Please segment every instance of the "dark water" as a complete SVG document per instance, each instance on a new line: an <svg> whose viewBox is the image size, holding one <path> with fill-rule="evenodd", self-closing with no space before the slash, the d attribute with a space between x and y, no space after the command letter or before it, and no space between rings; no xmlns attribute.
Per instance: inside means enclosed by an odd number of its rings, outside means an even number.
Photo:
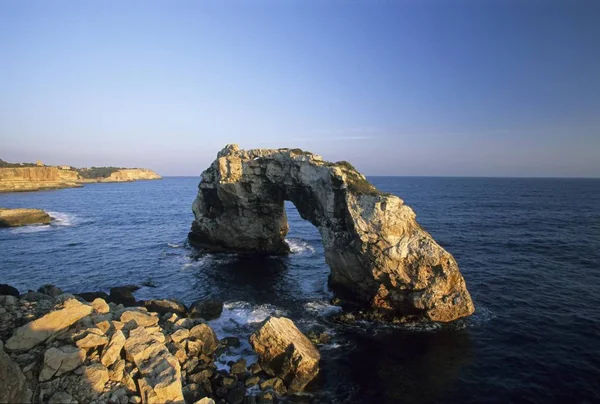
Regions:
<svg viewBox="0 0 600 404"><path fill-rule="evenodd" d="M330 320L337 308L327 303L331 297L326 285L328 270L317 230L299 217L292 205L287 206L291 229L288 239L295 254L281 258L254 259L225 255L198 255L184 241L192 219L191 205L196 193L198 178L167 178L161 181L118 184L88 184L85 188L33 193L0 194L0 207L43 207L57 218L53 226L0 230L0 282L14 285L23 291L51 282L72 293L152 280L159 287L139 289L137 298L174 297L188 302L209 296L219 296L228 301L222 318L211 323L220 335L248 336L270 313L289 316L304 330L326 330L334 334L333 342L322 347L321 374L306 394L290 401L374 403L421 402L600 402L600 180L372 177L372 181L379 189L399 195L416 211L419 222L457 259L478 310L472 318L450 325L387 327L366 323L349 326L338 326ZM234 354L252 357L247 342Z"/></svg>

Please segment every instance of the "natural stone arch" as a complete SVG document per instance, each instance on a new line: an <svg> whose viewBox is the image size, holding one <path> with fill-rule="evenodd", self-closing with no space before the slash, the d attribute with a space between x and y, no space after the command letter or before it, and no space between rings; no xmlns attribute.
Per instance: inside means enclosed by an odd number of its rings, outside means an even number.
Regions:
<svg viewBox="0 0 600 404"><path fill-rule="evenodd" d="M284 237L289 230L283 202L288 199L295 205L300 215L318 228L324 245L326 262L331 268L329 284L337 297L394 315L414 315L436 321L450 321L472 314L474 307L463 278L453 257L441 247L416 222L414 212L398 197L380 192L347 162L328 163L319 156L297 149L266 149L242 150L236 145L228 145L218 153L217 159L202 174L198 195L193 204L194 219L189 237L192 245L214 251L228 251L269 254L284 254L290 251Z"/></svg>

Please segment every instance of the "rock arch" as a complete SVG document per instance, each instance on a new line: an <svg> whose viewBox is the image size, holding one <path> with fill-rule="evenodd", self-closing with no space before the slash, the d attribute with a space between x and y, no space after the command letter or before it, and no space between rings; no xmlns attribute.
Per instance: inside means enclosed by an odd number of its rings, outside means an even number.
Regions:
<svg viewBox="0 0 600 404"><path fill-rule="evenodd" d="M463 278L453 257L434 241L430 235L416 223L414 212L398 197L380 192L347 162L329 163L317 155L297 149L266 149L240 150L237 145L228 145L218 153L217 159L202 174L198 195L192 206L195 219L188 237L192 245L213 251L229 251L271 254L286 254L290 250L284 239L289 229L283 202L288 199L295 205L301 216L319 229L324 245L326 261L330 267L329 285L338 297L391 315L413 315L435 321L447 322L472 314L474 307Z"/></svg>

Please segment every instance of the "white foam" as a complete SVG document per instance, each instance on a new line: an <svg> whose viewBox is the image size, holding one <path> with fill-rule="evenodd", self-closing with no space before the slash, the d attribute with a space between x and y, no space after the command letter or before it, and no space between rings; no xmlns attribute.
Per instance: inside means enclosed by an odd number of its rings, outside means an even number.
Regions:
<svg viewBox="0 0 600 404"><path fill-rule="evenodd" d="M172 243L167 243L168 246L172 248L181 248L181 245L180 244Z"/></svg>
<svg viewBox="0 0 600 404"><path fill-rule="evenodd" d="M11 231L12 233L19 234L35 233L39 232L48 231L57 228L57 227L72 226L78 223L77 217L73 214L58 212L48 211L47 213L51 216L52 220L49 225L30 225L16 228Z"/></svg>
<svg viewBox="0 0 600 404"><path fill-rule="evenodd" d="M211 326L220 338L229 335L236 335L243 329L250 331L254 329L259 323L265 320L271 315L280 316L287 314L284 311L272 305L267 304L259 305L253 305L247 302L241 301L235 301L231 302L226 302L221 316L217 319L209 322Z"/></svg>
<svg viewBox="0 0 600 404"><path fill-rule="evenodd" d="M341 307L333 305L328 302L324 300L316 300L318 301L307 302L304 306L307 311L314 313L320 316L328 316L342 311Z"/></svg>
<svg viewBox="0 0 600 404"><path fill-rule="evenodd" d="M51 221L51 226L71 226L75 225L79 223L79 221L76 215L68 213L56 212L49 211L47 212L53 219L52 223Z"/></svg>
<svg viewBox="0 0 600 404"><path fill-rule="evenodd" d="M309 243L301 239L294 238L290 238L286 240L290 248L290 251L295 254L300 254L304 253L313 254L315 250Z"/></svg>

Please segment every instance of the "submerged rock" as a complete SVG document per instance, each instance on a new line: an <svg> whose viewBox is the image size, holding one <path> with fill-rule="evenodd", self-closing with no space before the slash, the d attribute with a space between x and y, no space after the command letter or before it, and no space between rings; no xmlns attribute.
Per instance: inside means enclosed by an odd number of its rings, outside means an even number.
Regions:
<svg viewBox="0 0 600 404"><path fill-rule="evenodd" d="M456 262L416 221L416 214L398 197L380 192L347 162L329 163L317 155L297 149L268 149L240 150L237 145L229 145L218 153L217 159L203 172L197 197L192 207L195 216L189 236L190 244L214 251L230 251L269 254L285 254L290 251L285 239L289 227L284 207L284 200L292 201L302 217L318 228L322 236L326 260L331 269L329 283L336 295L346 301L394 316L414 315L429 320L447 322L472 314L474 306Z"/></svg>
<svg viewBox="0 0 600 404"><path fill-rule="evenodd" d="M37 224L49 224L52 219L45 211L38 209L8 209L0 208L0 227L16 227Z"/></svg>
<svg viewBox="0 0 600 404"><path fill-rule="evenodd" d="M287 389L293 392L301 391L319 372L319 366L320 355L318 351L306 336L300 332L293 322L286 318L270 317L268 321L250 337L250 343L258 355L261 368L268 374L282 379Z"/></svg>

